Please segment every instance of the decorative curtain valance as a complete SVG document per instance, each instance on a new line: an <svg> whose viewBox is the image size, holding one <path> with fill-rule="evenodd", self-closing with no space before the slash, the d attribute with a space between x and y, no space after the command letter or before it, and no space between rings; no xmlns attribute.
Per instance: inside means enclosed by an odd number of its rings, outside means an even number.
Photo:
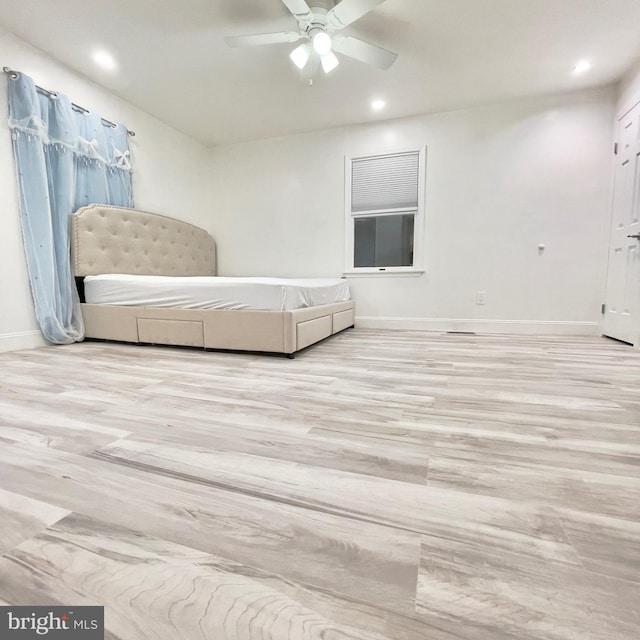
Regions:
<svg viewBox="0 0 640 640"><path fill-rule="evenodd" d="M44 337L52 343L65 344L83 339L83 325L69 259L69 215L77 209L92 203L133 207L130 154L126 126L105 123L97 113L76 110L67 96L39 91L32 79L24 74L16 73L8 76L9 119L20 194L20 211L27 264L37 318Z"/></svg>

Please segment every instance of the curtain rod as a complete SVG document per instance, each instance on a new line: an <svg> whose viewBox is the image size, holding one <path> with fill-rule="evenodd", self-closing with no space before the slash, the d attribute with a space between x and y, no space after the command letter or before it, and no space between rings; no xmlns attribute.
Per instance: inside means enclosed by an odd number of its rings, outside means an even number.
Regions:
<svg viewBox="0 0 640 640"><path fill-rule="evenodd" d="M3 71L8 74L10 78L15 79L18 77L18 73L9 67L3 67ZM43 88L35 84L37 90L48 95L53 97L57 97L57 93ZM71 105L76 110L86 114L90 112L89 110L77 104L72 102ZM103 122L115 128L119 125L105 118L100 117ZM134 131L127 129L128 135L132 136L136 135Z"/></svg>

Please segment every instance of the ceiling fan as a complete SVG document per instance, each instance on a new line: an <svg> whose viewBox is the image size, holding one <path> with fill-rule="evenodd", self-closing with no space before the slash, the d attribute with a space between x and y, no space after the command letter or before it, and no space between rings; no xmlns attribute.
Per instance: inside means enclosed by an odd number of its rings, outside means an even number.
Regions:
<svg viewBox="0 0 640 640"><path fill-rule="evenodd" d="M328 73L338 66L339 60L335 52L384 70L390 68L397 58L397 54L354 37L334 33L348 26L386 0L343 0L336 4L334 0L281 0L298 21L298 31L292 31L241 36L226 37L225 40L230 47L254 46L305 41L292 51L290 56L295 65L302 71L314 54L319 58L324 72Z"/></svg>

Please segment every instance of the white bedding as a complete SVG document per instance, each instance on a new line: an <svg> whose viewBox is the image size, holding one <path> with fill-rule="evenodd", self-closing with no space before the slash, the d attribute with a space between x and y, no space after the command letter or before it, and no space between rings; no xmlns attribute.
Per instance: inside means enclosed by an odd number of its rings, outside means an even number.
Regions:
<svg viewBox="0 0 640 640"><path fill-rule="evenodd" d="M348 282L343 279L298 279L231 277L198 277L144 276L120 274L107 274L84 277L86 303L96 304L194 309L217 309L236 310L245 309L268 310L291 310L313 306L348 301L350 297Z"/></svg>

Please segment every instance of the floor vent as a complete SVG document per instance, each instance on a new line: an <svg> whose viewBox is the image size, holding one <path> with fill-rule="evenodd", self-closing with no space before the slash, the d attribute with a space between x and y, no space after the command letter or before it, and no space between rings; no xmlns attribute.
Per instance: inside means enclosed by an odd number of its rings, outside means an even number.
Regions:
<svg viewBox="0 0 640 640"><path fill-rule="evenodd" d="M477 335L476 332L470 331L447 331L446 334L449 335Z"/></svg>

